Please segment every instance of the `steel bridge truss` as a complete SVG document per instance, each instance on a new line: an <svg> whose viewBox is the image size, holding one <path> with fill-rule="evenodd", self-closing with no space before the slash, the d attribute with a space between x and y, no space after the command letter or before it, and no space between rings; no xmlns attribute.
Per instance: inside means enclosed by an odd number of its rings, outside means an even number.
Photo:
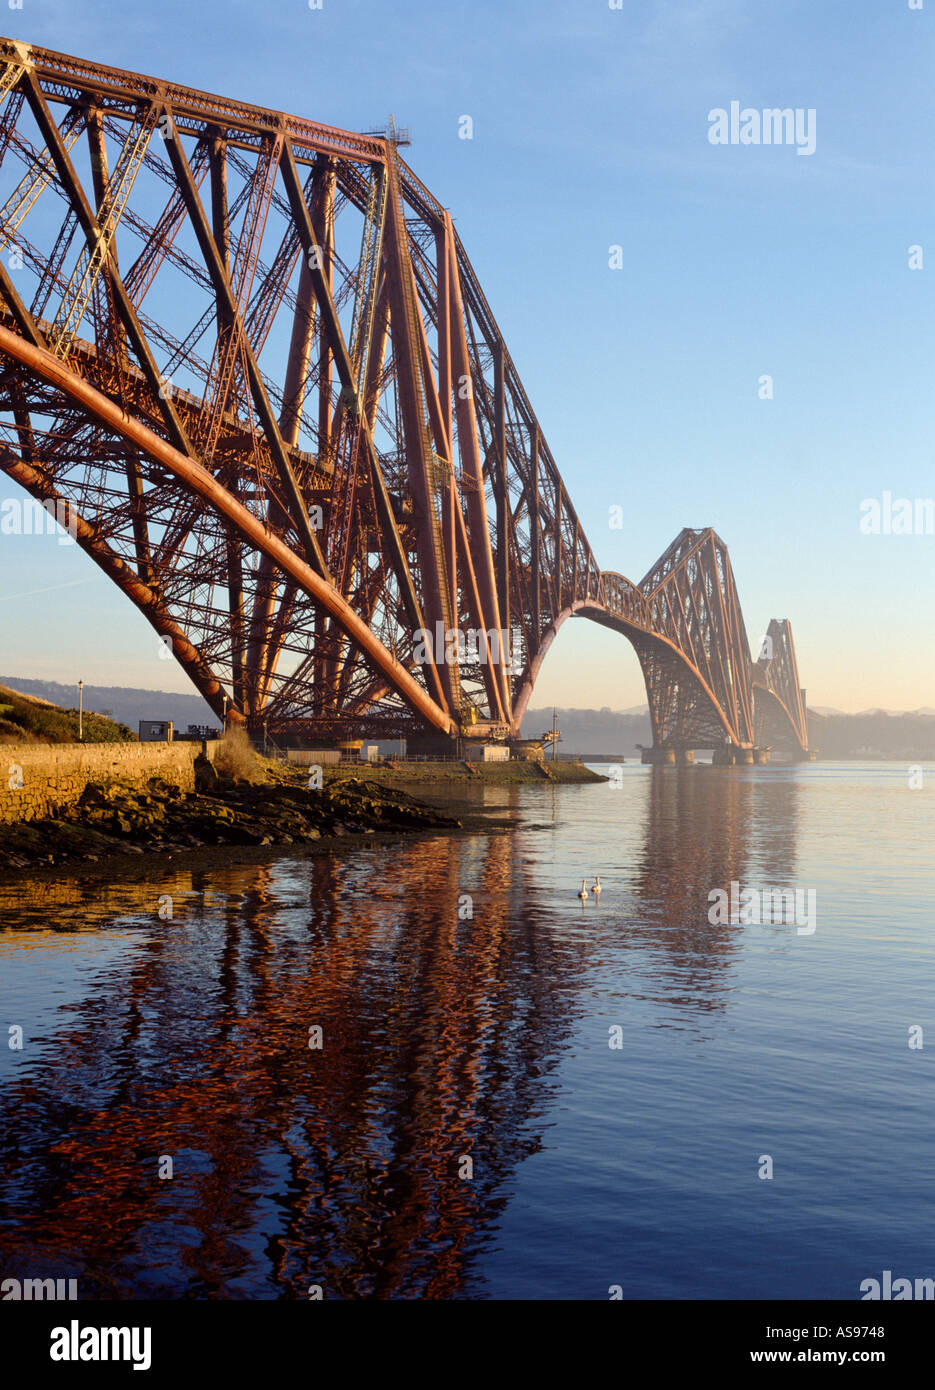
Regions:
<svg viewBox="0 0 935 1390"><path fill-rule="evenodd" d="M545 653L567 616L587 616L628 636L644 669L656 743L661 746L752 745L766 729L808 746L789 624L771 624L776 647L769 661L752 663L725 545L712 531L683 531L640 584L600 570L452 219L400 158L398 134L361 135L0 39L0 468L35 498L58 507L82 548L137 606L218 716L272 729L299 726L311 737L410 732L517 734ZM444 640L452 632L474 632L473 646Z"/></svg>

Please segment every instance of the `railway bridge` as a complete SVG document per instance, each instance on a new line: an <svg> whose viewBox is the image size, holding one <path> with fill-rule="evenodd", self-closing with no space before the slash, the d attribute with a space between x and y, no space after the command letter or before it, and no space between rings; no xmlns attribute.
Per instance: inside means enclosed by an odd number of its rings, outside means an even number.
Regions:
<svg viewBox="0 0 935 1390"><path fill-rule="evenodd" d="M588 618L630 640L644 673L654 734L647 760L673 761L710 747L720 760L754 761L768 745L808 755L806 714L789 622L773 620L755 659L751 653L725 544L711 528L683 529L639 583L600 569L542 428L449 214L405 163L403 131L359 134L6 39L0 44L0 469L66 523L85 553L135 604L219 718L318 740L435 730L447 737L516 738L544 658L566 618ZM421 644L420 633L481 633L479 644Z"/></svg>

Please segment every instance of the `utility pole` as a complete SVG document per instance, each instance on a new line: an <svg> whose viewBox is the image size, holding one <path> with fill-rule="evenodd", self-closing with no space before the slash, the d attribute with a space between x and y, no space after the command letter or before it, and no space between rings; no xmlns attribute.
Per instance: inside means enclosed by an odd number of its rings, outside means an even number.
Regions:
<svg viewBox="0 0 935 1390"><path fill-rule="evenodd" d="M79 719L78 738L79 742L83 741L83 688L84 684L83 680L79 680L78 684L79 696Z"/></svg>

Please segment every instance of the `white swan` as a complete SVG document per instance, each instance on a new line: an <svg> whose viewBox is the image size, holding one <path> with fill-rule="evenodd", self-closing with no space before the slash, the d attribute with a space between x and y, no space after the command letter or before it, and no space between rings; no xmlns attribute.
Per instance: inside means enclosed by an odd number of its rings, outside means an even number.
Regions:
<svg viewBox="0 0 935 1390"><path fill-rule="evenodd" d="M586 880L582 879L581 888L577 896L583 901L587 899L589 896L586 886Z"/></svg>
<svg viewBox="0 0 935 1390"><path fill-rule="evenodd" d="M596 878L592 891L595 896L599 897L602 891L599 874Z"/></svg>

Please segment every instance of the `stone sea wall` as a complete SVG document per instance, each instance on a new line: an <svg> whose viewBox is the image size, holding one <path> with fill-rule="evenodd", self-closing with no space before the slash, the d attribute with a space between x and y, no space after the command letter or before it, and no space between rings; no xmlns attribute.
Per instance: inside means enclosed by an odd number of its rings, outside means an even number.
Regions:
<svg viewBox="0 0 935 1390"><path fill-rule="evenodd" d="M76 804L88 784L116 781L143 788L151 778L158 778L185 791L194 790L194 761L203 748L199 741L164 743L43 744L0 744L0 823L16 823L54 816L60 809ZM213 760L218 747L218 740L208 740L207 755Z"/></svg>

